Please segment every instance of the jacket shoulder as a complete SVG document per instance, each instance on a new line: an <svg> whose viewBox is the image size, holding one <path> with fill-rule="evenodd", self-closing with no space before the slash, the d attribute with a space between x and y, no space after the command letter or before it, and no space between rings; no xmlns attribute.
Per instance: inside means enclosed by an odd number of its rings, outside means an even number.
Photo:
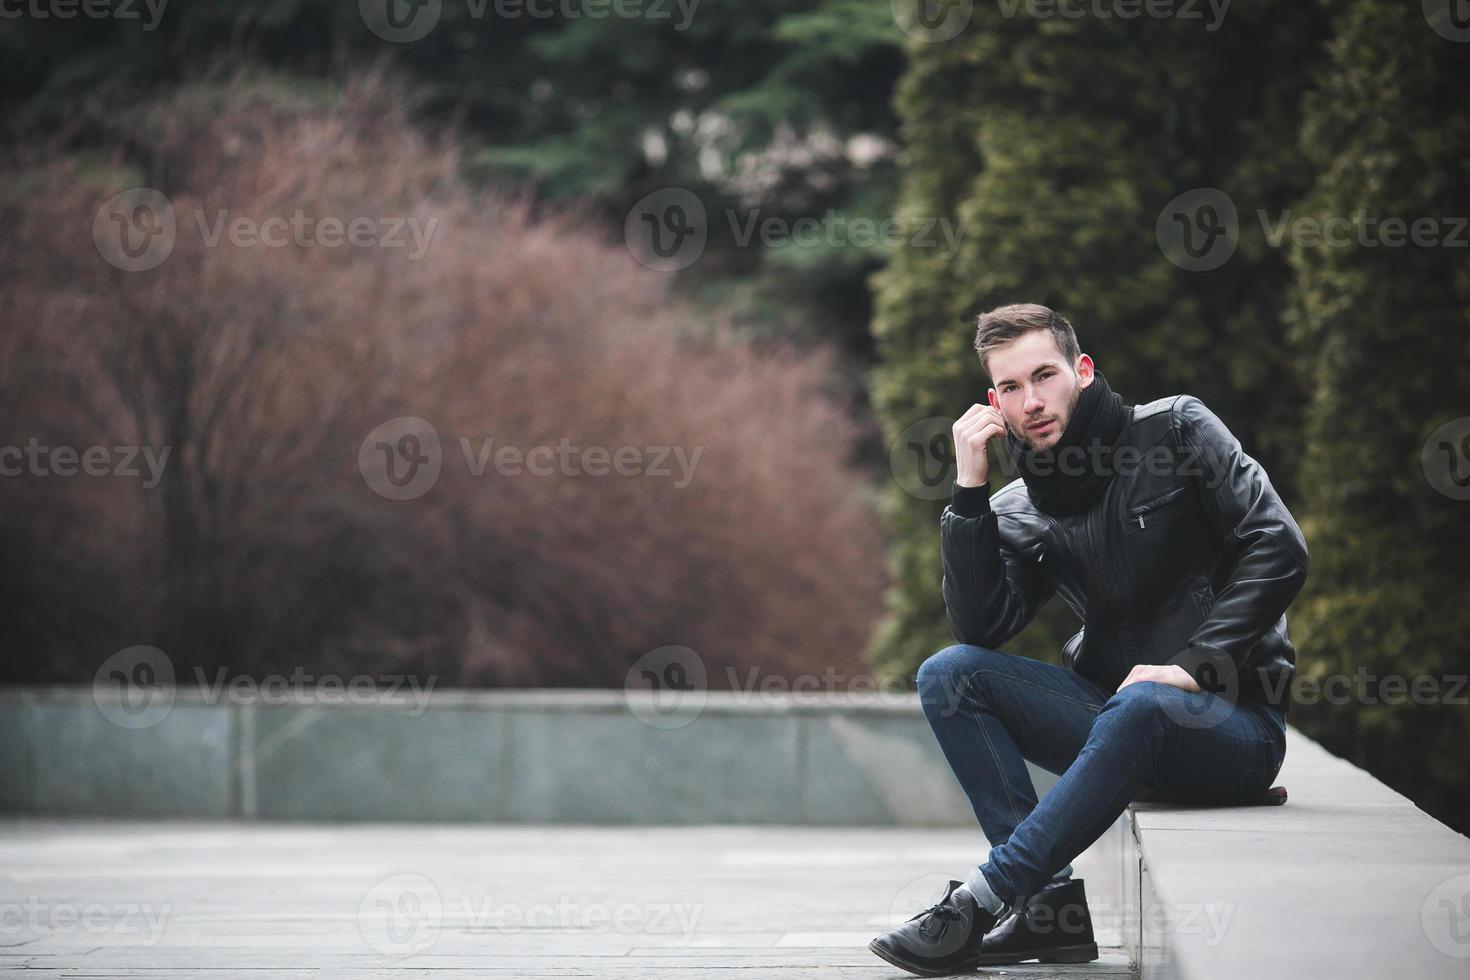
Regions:
<svg viewBox="0 0 1470 980"><path fill-rule="evenodd" d="M1187 394L1178 394L1161 398L1133 407L1132 422L1141 438L1151 433L1157 437L1170 430L1178 432L1186 430L1205 435L1210 442L1229 435L1224 430L1223 424L1198 397Z"/></svg>
<svg viewBox="0 0 1470 980"><path fill-rule="evenodd" d="M1194 396L1179 394L1159 398L1149 402L1133 406L1132 413L1132 420L1136 422L1160 415L1175 414L1185 409L1188 401L1199 402Z"/></svg>

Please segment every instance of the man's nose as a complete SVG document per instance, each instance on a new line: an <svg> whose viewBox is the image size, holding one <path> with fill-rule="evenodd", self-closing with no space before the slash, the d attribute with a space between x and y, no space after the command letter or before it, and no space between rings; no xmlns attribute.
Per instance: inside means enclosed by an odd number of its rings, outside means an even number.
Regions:
<svg viewBox="0 0 1470 980"><path fill-rule="evenodd" d="M1044 408L1044 402L1039 396L1038 392L1034 389L1029 389L1023 407L1023 412L1028 415L1037 414Z"/></svg>

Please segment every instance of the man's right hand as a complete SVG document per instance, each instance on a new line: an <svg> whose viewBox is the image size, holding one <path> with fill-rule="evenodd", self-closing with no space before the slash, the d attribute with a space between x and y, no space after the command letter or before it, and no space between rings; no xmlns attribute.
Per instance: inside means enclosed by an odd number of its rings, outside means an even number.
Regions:
<svg viewBox="0 0 1470 980"><path fill-rule="evenodd" d="M1006 434L1006 424L1000 411L987 405L975 404L953 425L952 429L956 452L957 473L956 482L960 487L978 487L988 484L989 457L987 449L990 439Z"/></svg>

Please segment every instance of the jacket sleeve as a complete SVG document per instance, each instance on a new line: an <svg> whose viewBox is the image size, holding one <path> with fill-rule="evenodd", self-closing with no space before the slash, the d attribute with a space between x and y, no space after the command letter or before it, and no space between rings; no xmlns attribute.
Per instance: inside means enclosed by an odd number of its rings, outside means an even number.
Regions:
<svg viewBox="0 0 1470 980"><path fill-rule="evenodd" d="M1237 674L1251 649L1280 619L1305 584L1309 558L1304 537L1261 466L1245 452L1226 426L1198 399L1188 395L1179 402L1182 438L1187 451L1186 462L1194 467L1203 509L1222 537L1224 547L1217 568L1216 598L1208 616L1189 639L1189 648L1204 648L1205 657L1191 659L1186 668L1203 687L1210 678L1199 673L1212 660L1218 669L1233 666Z"/></svg>
<svg viewBox="0 0 1470 980"><path fill-rule="evenodd" d="M1002 536L998 515L990 509L988 487L966 488L956 486L952 501L941 516L942 590L952 634L957 642L997 649L1024 628L1055 591L1032 559L1024 558L1017 549L1018 542Z"/></svg>

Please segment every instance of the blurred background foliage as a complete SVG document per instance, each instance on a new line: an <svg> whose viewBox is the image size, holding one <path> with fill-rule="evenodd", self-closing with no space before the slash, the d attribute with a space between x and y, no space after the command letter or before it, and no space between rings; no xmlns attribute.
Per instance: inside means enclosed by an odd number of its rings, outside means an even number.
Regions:
<svg viewBox="0 0 1470 980"><path fill-rule="evenodd" d="M152 32L120 20L19 18L0 25L0 122L12 151L4 197L5 377L11 438L31 435L43 391L59 434L88 435L81 408L142 438L190 440L189 428L149 428L161 403L217 398L222 375L185 397L223 342L276 352L252 366L313 364L357 399L339 431L298 432L298 491L262 494L259 513L225 507L206 536L193 496L225 480L211 466L280 465L240 455L268 419L240 417L224 451L187 458L153 515L125 503L7 486L6 577L15 677L87 676L85 661L59 652L111 653L121 624L247 670L317 647L344 663L387 650L468 683L618 683L630 658L659 643L710 644L718 661L807 670L820 663L906 674L949 638L938 587L938 502L907 495L889 475L886 449L912 422L960 414L986 390L972 347L972 313L1004 302L1039 301L1063 310L1114 387L1133 403L1186 391L1205 399L1265 467L1308 534L1313 576L1290 617L1302 675L1458 675L1466 670L1467 505L1432 488L1420 458L1431 432L1470 413L1465 397L1470 279L1464 248L1273 242L1268 226L1283 216L1453 219L1470 214L1470 47L1432 30L1420 5L1383 0L1269 0L1232 6L1215 30L1196 19L1034 18L1001 4L974 3L963 32L939 44L906 37L889 3L872 0L710 0L663 18L499 17L446 1L436 28L416 43L389 45L366 29L356 4L319 0L176 0ZM412 515L327 493L352 431L408 409L476 424L516 418L527 441L581 424L580 393L617 406L628 389L643 397L610 413L604 437L638 440L671 409L726 466L702 498L586 500L586 521L526 490L486 502L454 486ZM154 280L102 270L59 215L83 219L109 191L137 183L242 212L306 200L326 209L400 207L448 216L455 256L436 253L431 275L316 256L304 264L185 254ZM670 185L694 190L711 214L766 218L901 216L963 223L962 247L742 247L718 220L704 258L674 278L647 273L616 244L631 205ZM1290 719L1460 829L1470 829L1470 782L1453 759L1470 734L1470 706L1385 703L1299 704ZM1221 188L1239 208L1239 247L1219 269L1186 272L1163 255L1155 224L1172 199L1198 188ZM1013 649L1049 661L1077 624L1054 602ZM174 352L144 395L129 389L157 350ZM496 366L520 346L542 389ZM387 278L397 284L366 305L334 301ZM313 570L279 602L283 568ZM78 337L114 344L110 371ZM420 610L419 615L361 615L361 605ZM329 133L361 156L323 151ZM168 582L160 608L141 583ZM78 535L101 512L109 534Z"/></svg>

